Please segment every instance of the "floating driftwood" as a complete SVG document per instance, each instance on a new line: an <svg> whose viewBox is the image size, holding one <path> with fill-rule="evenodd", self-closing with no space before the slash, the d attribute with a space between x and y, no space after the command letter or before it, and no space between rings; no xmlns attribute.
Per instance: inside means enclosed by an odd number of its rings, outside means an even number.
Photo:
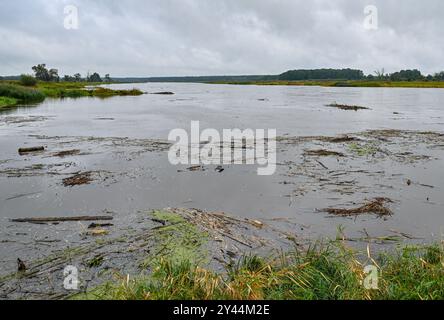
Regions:
<svg viewBox="0 0 444 320"><path fill-rule="evenodd" d="M23 218L11 219L12 222L35 223L45 223L60 222L81 221L92 221L107 220L111 220L114 218L111 216L78 216L76 217L43 217L27 218Z"/></svg>
<svg viewBox="0 0 444 320"><path fill-rule="evenodd" d="M364 107L355 105L349 105L333 103L326 106L331 107L337 108L343 110L348 110L355 111L362 110L366 110L370 109L368 107Z"/></svg>
<svg viewBox="0 0 444 320"><path fill-rule="evenodd" d="M38 147L21 148L18 149L18 151L20 155L34 152L38 152L43 151L45 150L44 146L36 146Z"/></svg>
<svg viewBox="0 0 444 320"><path fill-rule="evenodd" d="M69 156L78 155L80 152L80 150L76 149L72 149L74 150L66 150L58 152L53 154L54 157L59 157L63 158Z"/></svg>
<svg viewBox="0 0 444 320"><path fill-rule="evenodd" d="M88 229L92 229L102 227L108 227L115 226L111 223L91 223L88 227Z"/></svg>
<svg viewBox="0 0 444 320"><path fill-rule="evenodd" d="M163 92L155 92L150 94L163 95L174 95L174 94L173 92L165 91Z"/></svg>

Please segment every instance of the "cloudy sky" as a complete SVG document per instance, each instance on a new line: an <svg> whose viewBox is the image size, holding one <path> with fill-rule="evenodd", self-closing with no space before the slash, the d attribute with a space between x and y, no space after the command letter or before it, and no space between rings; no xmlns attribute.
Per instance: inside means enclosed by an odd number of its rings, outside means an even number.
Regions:
<svg viewBox="0 0 444 320"><path fill-rule="evenodd" d="M59 69L61 75L93 71L114 76L210 75L237 74L277 74L289 69L332 67L337 68L348 67L361 69L368 73L384 68L389 72L404 68L417 68L428 74L444 70L444 1L438 0L246 0L0 0L0 75L12 75L31 72L31 66L42 62ZM378 30L366 28L364 8L368 5L375 5L378 10ZM74 5L78 10L78 29L65 29L69 16L63 12L66 5Z"/></svg>

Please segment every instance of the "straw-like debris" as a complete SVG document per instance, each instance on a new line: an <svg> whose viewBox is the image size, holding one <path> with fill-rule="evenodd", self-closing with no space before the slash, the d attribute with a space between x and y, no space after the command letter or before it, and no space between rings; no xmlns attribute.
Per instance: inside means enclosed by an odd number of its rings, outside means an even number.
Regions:
<svg viewBox="0 0 444 320"><path fill-rule="evenodd" d="M343 143L356 141L360 141L360 139L359 138L347 135L342 135L344 136L330 137L323 137L319 138L319 140L331 143Z"/></svg>
<svg viewBox="0 0 444 320"><path fill-rule="evenodd" d="M306 150L304 154L308 156L331 156L344 157L344 154L339 152L328 150L323 149L320 149L316 150Z"/></svg>
<svg viewBox="0 0 444 320"><path fill-rule="evenodd" d="M393 212L385 206L386 203L390 203L394 202L390 199L381 197L378 197L363 205L359 207L355 208L348 209L344 208L328 208L321 210L334 215L347 217L345 216L354 216L362 214L375 214L379 216L387 216L392 215Z"/></svg>
<svg viewBox="0 0 444 320"><path fill-rule="evenodd" d="M70 186L82 185L91 183L93 180L92 176L92 172L82 172L84 173L79 173L67 178L63 179L63 185L67 187Z"/></svg>

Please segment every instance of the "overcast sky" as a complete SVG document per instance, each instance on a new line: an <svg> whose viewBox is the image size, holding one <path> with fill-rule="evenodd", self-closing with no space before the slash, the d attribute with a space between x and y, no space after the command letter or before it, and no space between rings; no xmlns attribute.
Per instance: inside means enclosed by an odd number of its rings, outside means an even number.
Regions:
<svg viewBox="0 0 444 320"><path fill-rule="evenodd" d="M300 0L71 0L0 0L0 75L12 75L31 72L31 66L43 62L50 67L58 68L61 75L96 71L102 74L109 73L113 76L213 75L236 74L277 74L289 69L330 67L335 68L349 67L363 69L367 74L382 68L390 72L405 68L417 68L428 74L444 70L444 1L440 0ZM374 4L378 10L378 30L370 30L364 27L364 7ZM63 26L67 16L64 12L65 5L75 5L78 9L79 26L77 30L68 30Z"/></svg>

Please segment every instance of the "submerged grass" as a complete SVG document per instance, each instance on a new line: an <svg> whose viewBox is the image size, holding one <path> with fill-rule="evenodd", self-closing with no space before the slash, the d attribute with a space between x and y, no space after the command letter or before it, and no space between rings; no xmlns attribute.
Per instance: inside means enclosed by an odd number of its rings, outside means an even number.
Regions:
<svg viewBox="0 0 444 320"><path fill-rule="evenodd" d="M292 252L275 259L266 259L255 256L246 257L223 273L216 273L186 260L174 261L167 258L161 258L150 276L130 278L129 276L123 277L113 283L108 283L93 290L87 294L74 297L78 299L151 300L179 299L192 300L225 299L246 300L276 299L283 300L341 300L356 299L360 300L381 299L444 299L444 251L442 245L404 247L395 252L381 254L377 261L369 257L367 262L363 263L357 258L360 254L337 243L329 246L316 245L303 252ZM376 265L378 272L378 289L366 289L363 284L367 275L364 271L366 264Z"/></svg>
<svg viewBox="0 0 444 320"><path fill-rule="evenodd" d="M376 154L379 150L379 148L375 145L371 143L353 143L349 144L348 149L355 154L359 156L367 156Z"/></svg>
<svg viewBox="0 0 444 320"><path fill-rule="evenodd" d="M153 220L161 223L162 225L156 228L153 234L154 247L149 255L142 261L141 266L143 269L156 267L161 264L161 260L167 257L173 264L191 263L195 265L201 264L207 262L207 253L205 247L208 237L206 233L198 229L198 227L184 219L182 216L168 211L154 211L151 214Z"/></svg>

